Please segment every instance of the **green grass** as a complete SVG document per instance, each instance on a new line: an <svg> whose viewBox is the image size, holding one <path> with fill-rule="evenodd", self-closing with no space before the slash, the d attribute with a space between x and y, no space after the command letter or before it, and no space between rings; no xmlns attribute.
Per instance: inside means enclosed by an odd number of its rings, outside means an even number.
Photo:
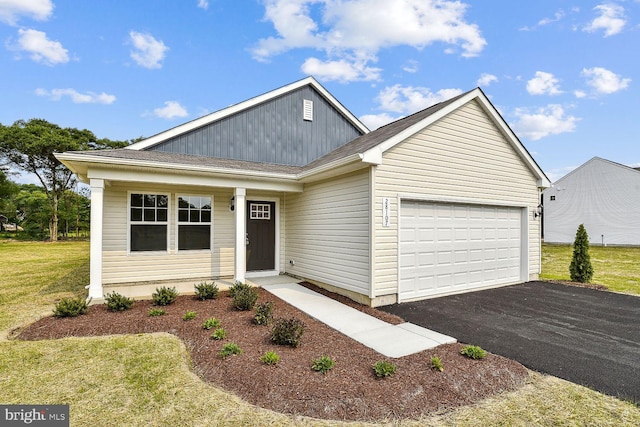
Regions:
<svg viewBox="0 0 640 427"><path fill-rule="evenodd" d="M84 286L89 283L89 242L63 242L49 243L0 240L0 260L2 264L2 273L0 277L0 321L0 337L8 331L30 320L34 320L45 314L51 313L54 303L62 297L87 296Z"/></svg>
<svg viewBox="0 0 640 427"><path fill-rule="evenodd" d="M590 246L591 261L594 269L593 283L603 285L613 291L640 295L640 248ZM572 247L568 245L552 245L544 244L542 248L542 271L540 278L544 280L570 280L569 270L572 254Z"/></svg>
<svg viewBox="0 0 640 427"><path fill-rule="evenodd" d="M279 414L250 405L233 395L205 383L192 371L188 353L181 340L170 334L142 334L136 335L67 339L33 342L0 339L0 402L7 404L30 403L37 404L70 403L71 425L109 426L114 425L149 426L182 425L250 426L257 425L326 426L345 425L341 422L316 420ZM532 373L528 384L517 391L500 395L454 411L418 420L374 424L350 422L351 426L380 425L407 426L527 426L531 425L548 426L565 425L640 426L640 410L637 406L552 377ZM59 297L85 295L83 287L87 279L88 243L32 243L0 241L0 254L5 266L11 264L0 278L0 309L1 317L0 336L9 329L38 318L38 313L50 314L55 300Z"/></svg>

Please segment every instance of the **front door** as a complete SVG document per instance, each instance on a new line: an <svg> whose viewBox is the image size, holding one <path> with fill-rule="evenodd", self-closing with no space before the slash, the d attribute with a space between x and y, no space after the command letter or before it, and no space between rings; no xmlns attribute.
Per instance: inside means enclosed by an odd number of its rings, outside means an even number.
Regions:
<svg viewBox="0 0 640 427"><path fill-rule="evenodd" d="M246 218L247 248L246 261L246 271L275 270L275 202L261 201L252 201L247 201Z"/></svg>

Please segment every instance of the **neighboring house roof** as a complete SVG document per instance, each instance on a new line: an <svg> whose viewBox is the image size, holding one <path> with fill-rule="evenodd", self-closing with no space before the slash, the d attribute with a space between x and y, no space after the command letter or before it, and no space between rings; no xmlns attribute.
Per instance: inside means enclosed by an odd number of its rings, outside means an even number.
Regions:
<svg viewBox="0 0 640 427"><path fill-rule="evenodd" d="M89 162L95 165L112 165L194 171L204 173L225 173L243 175L254 174L267 177L306 182L331 176L373 164L381 164L383 153L423 129L469 102L477 101L538 180L538 187L547 187L551 184L546 176L479 87L370 132L322 87L312 78L307 78L277 90L213 114L177 127L122 149L98 151L70 152L56 156L82 178L86 177ZM224 115L233 114L282 94L308 84L321 91L355 125L359 123L364 134L306 165L296 166L170 153L149 150L152 146L181 132L188 132L198 127L219 119Z"/></svg>
<svg viewBox="0 0 640 427"><path fill-rule="evenodd" d="M553 183L553 187L555 187L563 181L568 178L575 174L582 169L589 167L592 163L602 162L611 166L615 167L638 174L637 176L640 178L640 168L635 168L631 167L615 162L595 156L583 164L578 167L557 180Z"/></svg>

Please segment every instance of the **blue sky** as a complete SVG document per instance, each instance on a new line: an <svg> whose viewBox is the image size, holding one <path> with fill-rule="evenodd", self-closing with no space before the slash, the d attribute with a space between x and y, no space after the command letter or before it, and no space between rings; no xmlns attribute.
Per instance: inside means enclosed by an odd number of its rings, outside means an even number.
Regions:
<svg viewBox="0 0 640 427"><path fill-rule="evenodd" d="M418 0L203 0L125 1L0 0L0 101L0 124L9 125L19 119L42 118L65 127L90 128L99 138L128 139L150 135L312 75L371 129L480 85L552 181L595 156L634 166L640 166L640 54L640 0L590 1L539 0L531 2Z"/></svg>

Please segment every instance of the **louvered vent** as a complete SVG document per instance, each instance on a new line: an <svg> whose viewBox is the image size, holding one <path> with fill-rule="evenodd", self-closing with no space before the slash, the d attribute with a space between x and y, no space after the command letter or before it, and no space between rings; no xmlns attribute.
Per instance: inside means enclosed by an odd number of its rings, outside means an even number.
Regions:
<svg viewBox="0 0 640 427"><path fill-rule="evenodd" d="M313 101L305 99L303 101L303 119L307 121L312 121L313 119Z"/></svg>

